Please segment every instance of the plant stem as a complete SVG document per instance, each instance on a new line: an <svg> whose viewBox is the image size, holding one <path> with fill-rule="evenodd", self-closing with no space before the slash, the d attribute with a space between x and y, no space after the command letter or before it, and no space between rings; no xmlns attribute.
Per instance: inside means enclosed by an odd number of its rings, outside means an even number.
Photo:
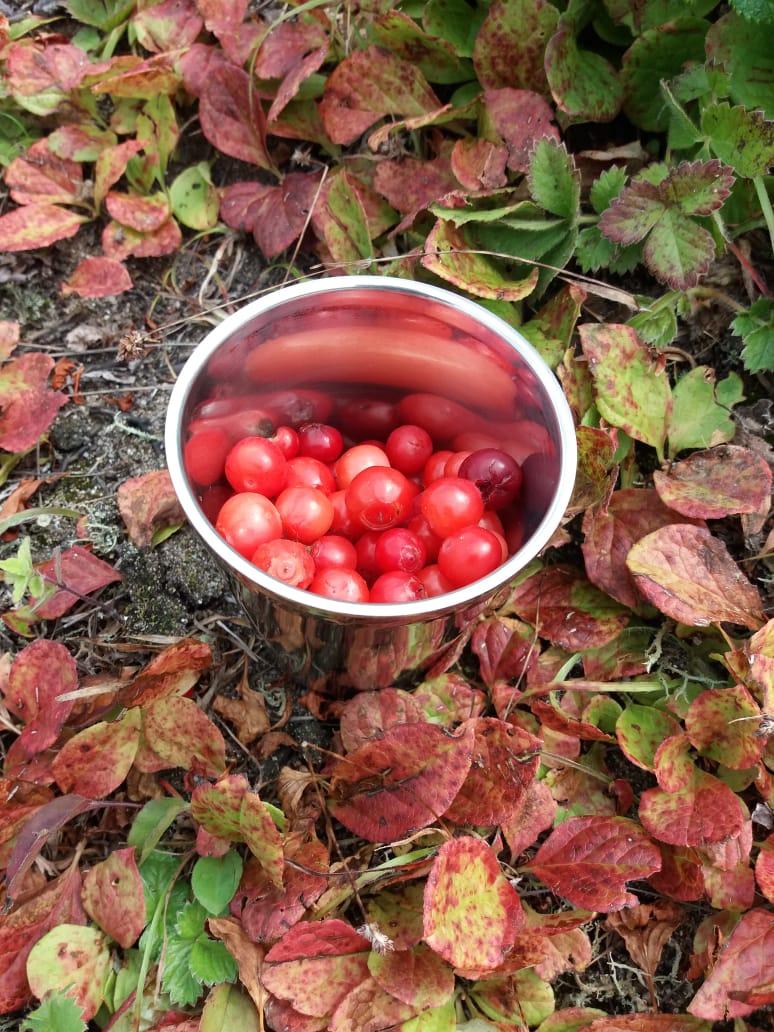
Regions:
<svg viewBox="0 0 774 1032"><path fill-rule="evenodd" d="M762 175L753 177L756 192L768 230L772 247L774 251L774 212Z"/></svg>

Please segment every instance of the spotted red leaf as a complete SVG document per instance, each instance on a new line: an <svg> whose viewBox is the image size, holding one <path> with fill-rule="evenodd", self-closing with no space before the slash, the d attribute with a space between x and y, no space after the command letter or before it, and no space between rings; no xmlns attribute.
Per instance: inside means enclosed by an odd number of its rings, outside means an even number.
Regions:
<svg viewBox="0 0 774 1032"><path fill-rule="evenodd" d="M115 850L105 859L88 870L84 878L82 901L84 908L97 925L121 946L126 949L132 946L144 929L146 922L146 909L144 887L136 862L134 848L129 847Z"/></svg>
<svg viewBox="0 0 774 1032"><path fill-rule="evenodd" d="M34 755L47 749L55 742L74 705L74 699L59 700L59 696L74 691L78 686L77 668L74 660L63 644L46 639L39 639L26 646L15 658L11 666L7 683L3 691L6 706L12 715L24 723L24 729L12 746L6 759L6 771Z"/></svg>
<svg viewBox="0 0 774 1032"><path fill-rule="evenodd" d="M88 216L80 214L58 205L45 203L29 204L0 215L0 251L21 251L42 248L75 235L82 224L88 220Z"/></svg>
<svg viewBox="0 0 774 1032"><path fill-rule="evenodd" d="M586 512L582 526L584 538L582 547L587 575L595 585L629 608L636 608L641 601L626 563L628 554L634 544L649 533L680 520L679 516L662 501L653 489L629 488L614 491L607 508L597 507Z"/></svg>
<svg viewBox="0 0 774 1032"><path fill-rule="evenodd" d="M743 625L754 630L762 626L765 620L758 592L734 561L722 541L705 529L687 524L673 524L650 533L636 543L628 554L627 565L639 592L665 614L680 622L693 626L706 626L713 623L729 622Z"/></svg>
<svg viewBox="0 0 774 1032"><path fill-rule="evenodd" d="M488 121L507 147L507 167L515 172L527 172L531 155L538 140L546 137L558 143L560 139L559 131L553 121L553 108L540 94L529 89L506 88L485 90L481 97Z"/></svg>
<svg viewBox="0 0 774 1032"><path fill-rule="evenodd" d="M761 716L761 711L751 694L742 684L726 688L716 688L702 692L691 703L685 717L685 730L693 746L705 756L730 768L739 770L755 767L760 760L766 742L758 733Z"/></svg>
<svg viewBox="0 0 774 1032"><path fill-rule="evenodd" d="M67 401L67 396L48 387L49 377L55 364L51 357L39 352L29 352L5 363L0 369L0 448L10 452L20 452L31 448L49 428L57 412Z"/></svg>
<svg viewBox="0 0 774 1032"><path fill-rule="evenodd" d="M426 883L424 895L424 941L447 962L457 968L482 970L496 969L513 945L524 918L518 894L502 872L495 853L483 840L470 836L449 840L439 849Z"/></svg>
<svg viewBox="0 0 774 1032"><path fill-rule="evenodd" d="M522 582L514 591L510 600L510 608L519 616L533 625L540 636L568 650L581 650L603 646L617 637L629 621L630 615L624 608L592 584L579 569L563 564L558 564L540 570Z"/></svg>
<svg viewBox="0 0 774 1032"><path fill-rule="evenodd" d="M758 1002L756 998L762 996L761 1003L772 1002L774 998L774 912L755 908L744 914L725 943L720 948L712 970L688 1007L691 1014L711 1020L745 1016L753 1012Z"/></svg>
<svg viewBox="0 0 774 1032"><path fill-rule="evenodd" d="M411 949L391 951L384 953L373 952L369 960L369 970L380 987L392 996L421 1011L443 1005L453 994L455 982L453 969L434 951L421 943Z"/></svg>
<svg viewBox="0 0 774 1032"><path fill-rule="evenodd" d="M636 903L638 897L626 891L626 881L644 878L658 870L661 863L659 850L650 840L645 831L635 822L626 818L602 816L569 817L554 830L529 864L528 869L545 883L555 893L568 899L573 905L601 912L611 912Z"/></svg>
<svg viewBox="0 0 774 1032"><path fill-rule="evenodd" d="M143 728L146 742L169 766L189 769L194 762L199 762L202 770L211 776L217 776L223 773L226 764L225 743L221 732L193 700L174 695L153 699L145 708Z"/></svg>
<svg viewBox="0 0 774 1032"><path fill-rule="evenodd" d="M490 717L477 717L465 723L476 733L472 762L468 773L458 793L443 816L448 820L477 827L497 824L509 820L520 807L522 798L533 780L538 769L541 740L530 733L505 721Z"/></svg>
<svg viewBox="0 0 774 1032"><path fill-rule="evenodd" d="M376 122L386 115L415 117L427 114L439 108L441 103L427 82L416 64L399 58L386 49L375 46L355 50L338 64L327 80L320 106L320 112L326 129L333 143L348 144L355 140Z"/></svg>
<svg viewBox="0 0 774 1032"><path fill-rule="evenodd" d="M13 200L19 205L52 204L74 204L84 199L84 186L82 168L79 162L58 157L51 152L46 139L36 141L23 155L14 159L9 165L5 174L5 180Z"/></svg>
<svg viewBox="0 0 774 1032"><path fill-rule="evenodd" d="M252 233L257 244L265 256L271 258L285 250L298 238L306 225L320 184L320 177L316 174L291 172L284 179L281 186L245 180L227 186L221 193L220 204L220 216L230 227Z"/></svg>
<svg viewBox="0 0 774 1032"><path fill-rule="evenodd" d="M140 709L127 710L119 720L98 722L80 731L61 747L54 758L53 769L58 786L64 792L72 792L88 798L105 798L123 782L131 767L139 745L141 729L141 718Z"/></svg>
<svg viewBox="0 0 774 1032"><path fill-rule="evenodd" d="M325 921L298 924L289 930L283 938L270 949L265 958L262 975L263 984L268 991L291 1004L301 1014L320 1017L330 1014L351 990L369 977L368 958L371 948L368 941L343 920L331 919Z"/></svg>
<svg viewBox="0 0 774 1032"><path fill-rule="evenodd" d="M183 638L164 648L147 663L119 692L119 701L126 706L143 706L151 700L162 696L186 694L197 682L202 673L212 666L212 649L206 642L191 638Z"/></svg>
<svg viewBox="0 0 774 1032"><path fill-rule="evenodd" d="M673 464L667 472L654 471L654 484L662 501L673 509L687 516L709 519L719 519L729 515L755 512L771 497L772 473L765 459L749 449L735 445L725 444L709 449L693 453L683 461Z"/></svg>
<svg viewBox="0 0 774 1032"><path fill-rule="evenodd" d="M368 841L387 842L404 837L431 824L445 812L463 783L471 764L475 736L472 726L466 726L454 735L432 724L423 722L392 728L379 740L369 742L335 763L329 775L332 787L331 812L345 826Z"/></svg>
<svg viewBox="0 0 774 1032"><path fill-rule="evenodd" d="M340 732L344 748L349 753L370 741L383 737L384 732L392 728L408 724L424 722L421 708L411 693L394 688L385 688L378 692L360 692L346 703L340 714Z"/></svg>
<svg viewBox="0 0 774 1032"><path fill-rule="evenodd" d="M747 813L741 799L725 784L717 778L696 768L692 768L692 775L683 787L655 788L647 789L640 798L639 817L644 827L658 840L677 846L701 846L719 841L740 831Z"/></svg>
<svg viewBox="0 0 774 1032"><path fill-rule="evenodd" d="M274 165L266 147L266 119L259 94L250 75L239 67L226 63L216 63L204 82L200 99L199 116L204 135L217 149L230 156L273 172Z"/></svg>
<svg viewBox="0 0 774 1032"><path fill-rule="evenodd" d="M755 867L756 880L762 893L770 902L774 903L774 835L770 835L761 845Z"/></svg>

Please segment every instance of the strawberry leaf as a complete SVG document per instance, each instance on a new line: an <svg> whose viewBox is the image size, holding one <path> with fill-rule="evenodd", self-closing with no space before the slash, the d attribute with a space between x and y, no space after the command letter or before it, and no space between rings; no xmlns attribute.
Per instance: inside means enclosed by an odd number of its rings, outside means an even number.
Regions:
<svg viewBox="0 0 774 1032"><path fill-rule="evenodd" d="M601 816L569 817L554 830L526 868L542 880L554 892L566 898L575 906L608 913L636 903L638 898L625 890L625 882L646 877L661 867L660 852L637 822L624 818Z"/></svg>
<svg viewBox="0 0 774 1032"><path fill-rule="evenodd" d="M431 824L445 812L461 787L470 768L474 745L474 728L468 724L456 734L450 734L435 725L423 722L406 725L387 730L380 740L368 742L335 764L330 774L333 791L330 808L334 817L357 834L373 842L385 842L404 837Z"/></svg>
<svg viewBox="0 0 774 1032"><path fill-rule="evenodd" d="M729 515L756 512L771 495L772 475L766 460L749 449L734 445L723 445L705 451L695 452L686 459L671 466L667 473L656 471L654 475L654 485L662 501L668 506L686 516L707 519L719 519Z"/></svg>
<svg viewBox="0 0 774 1032"><path fill-rule="evenodd" d="M97 298L116 295L133 288L132 280L124 264L112 258L93 256L83 259L67 280L62 284L61 291L63 296L74 294L84 298Z"/></svg>
<svg viewBox="0 0 774 1032"><path fill-rule="evenodd" d="M497 968L513 945L524 918L518 894L505 877L491 848L482 840L468 836L447 841L439 850L427 879L424 896L424 941L449 964L462 969L487 970Z"/></svg>
<svg viewBox="0 0 774 1032"><path fill-rule="evenodd" d="M669 449L671 456L690 448L705 448L732 440L736 430L730 411L733 405L740 403L744 399L742 379L735 372L718 382L714 370L707 366L697 366L680 377L672 392L673 406L668 432ZM774 338L772 348L772 361L774 364Z"/></svg>
<svg viewBox="0 0 774 1032"><path fill-rule="evenodd" d="M702 110L701 129L709 139L710 145L715 154L740 176L749 178L765 175L774 161L774 122L766 120L762 111L749 111L744 107L724 103L709 105Z"/></svg>
<svg viewBox="0 0 774 1032"><path fill-rule="evenodd" d="M757 372L774 369L774 300L762 297L754 303L747 312L743 312L734 319L731 325L733 332L744 339L742 358L745 368L750 372Z"/></svg>
<svg viewBox="0 0 774 1032"><path fill-rule="evenodd" d="M722 541L707 530L689 524L672 524L648 534L633 546L627 557L627 566L634 579L638 591L649 601L674 619L692 626L707 626L713 623L732 622L755 630L765 622L759 594L731 557Z"/></svg>
<svg viewBox="0 0 774 1032"><path fill-rule="evenodd" d="M577 27L571 18L565 15L560 17L557 29L549 41L545 51L545 69L552 95L559 109L574 120L606 123L613 120L619 111L623 100L623 90L615 69L602 55L580 48L576 39Z"/></svg>
<svg viewBox="0 0 774 1032"><path fill-rule="evenodd" d="M479 82L486 88L511 87L529 89L545 95L549 93L544 64L545 40L551 37L557 26L559 14L556 8L545 0L494 0L475 39L473 61Z"/></svg>
<svg viewBox="0 0 774 1032"><path fill-rule="evenodd" d="M761 994L771 995L774 991L774 913L761 909L753 909L743 915L729 937L720 950L712 970L688 1007L691 1014L711 1020L718 1020L750 1014L755 1008L755 1004L746 1002L746 998Z"/></svg>
<svg viewBox="0 0 774 1032"><path fill-rule="evenodd" d="M567 220L573 220L577 217L580 197L580 178L573 159L563 144L546 139L539 140L531 157L528 175L528 184L532 198L539 206L549 212Z"/></svg>

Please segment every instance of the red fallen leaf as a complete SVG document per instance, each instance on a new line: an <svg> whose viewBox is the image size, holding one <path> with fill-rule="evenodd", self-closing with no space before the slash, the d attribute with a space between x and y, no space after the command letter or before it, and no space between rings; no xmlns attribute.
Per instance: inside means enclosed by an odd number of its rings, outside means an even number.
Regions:
<svg viewBox="0 0 774 1032"><path fill-rule="evenodd" d="M42 806L51 801L53 794L48 788L8 778L0 778L0 870L7 870L19 836L29 820Z"/></svg>
<svg viewBox="0 0 774 1032"><path fill-rule="evenodd" d="M760 760L766 742L758 733L761 711L750 692L742 685L735 685L729 688L719 688L703 692L693 700L685 716L685 730L693 746L705 756L722 763L727 767L739 770L755 767Z"/></svg>
<svg viewBox="0 0 774 1032"><path fill-rule="evenodd" d="M96 161L101 153L108 147L115 145L117 138L116 134L109 130L100 128L95 125L69 124L58 127L46 138L49 151L58 158L79 162Z"/></svg>
<svg viewBox="0 0 774 1032"><path fill-rule="evenodd" d="M582 547L587 575L595 585L629 608L637 608L641 600L625 561L633 545L651 532L678 522L692 522L686 519L682 520L662 502L654 490L637 488L617 490L611 497L607 510L597 509L588 511L584 517L582 527L584 538ZM702 520L698 525L705 526Z"/></svg>
<svg viewBox="0 0 774 1032"><path fill-rule="evenodd" d="M66 872L50 882L41 890L33 892L0 920L0 1014L7 1014L17 1010L31 1001L32 995L26 973L26 960L33 946L51 929L60 924L85 924L87 919L80 902L81 890L81 878L77 863L73 863Z"/></svg>
<svg viewBox="0 0 774 1032"><path fill-rule="evenodd" d="M90 869L84 877L82 899L84 908L94 922L123 948L127 949L132 946L142 933L146 923L146 909L144 887L136 862L134 847L113 850L107 858Z"/></svg>
<svg viewBox="0 0 774 1032"><path fill-rule="evenodd" d="M54 204L37 203L23 206L0 216L0 251L21 251L42 248L75 235L82 224L90 218Z"/></svg>
<svg viewBox="0 0 774 1032"><path fill-rule="evenodd" d="M105 227L101 240L103 250L108 257L117 260L123 260L129 257L160 257L177 251L182 243L182 235L179 225L171 216L155 230L143 234L112 220Z"/></svg>
<svg viewBox="0 0 774 1032"><path fill-rule="evenodd" d="M694 767L692 779L682 788L665 790L661 787L645 790L640 799L639 816L643 825L654 838L678 846L701 846L720 841L727 836L737 833L743 826L745 819L745 808L740 798L726 785L717 778Z"/></svg>
<svg viewBox="0 0 774 1032"><path fill-rule="evenodd" d="M306 225L320 185L319 174L292 172L285 177L281 185L272 185L250 181L240 181L225 188L220 198L220 216L229 227L252 233L257 244L266 257L273 257L285 250L298 238Z"/></svg>
<svg viewBox="0 0 774 1032"><path fill-rule="evenodd" d="M568 899L573 905L607 913L637 904L637 897L625 889L626 881L648 877L660 868L660 852L637 823L627 818L600 816L569 817L557 827L541 847L526 869L541 879L553 892Z"/></svg>
<svg viewBox="0 0 774 1032"><path fill-rule="evenodd" d="M434 951L421 943L411 949L382 953L374 952L369 961L369 968L375 981L386 993L419 1011L441 1006L453 996L455 983L454 970Z"/></svg>
<svg viewBox="0 0 774 1032"><path fill-rule="evenodd" d="M676 900L689 902L701 899L704 894L704 882L700 858L697 850L691 847L679 847L658 843L662 860L661 869L650 876L648 880L655 890L665 896Z"/></svg>
<svg viewBox="0 0 774 1032"><path fill-rule="evenodd" d="M176 525L185 521L185 516L175 493L168 471L164 469L145 474L123 482L117 489L117 500L119 511L126 526L131 541L138 548L146 547L152 542L154 535L158 530Z"/></svg>
<svg viewBox="0 0 774 1032"><path fill-rule="evenodd" d="M59 590L39 604L32 600L35 615L40 619L53 619L65 613L83 597L109 584L123 579L122 574L81 546L76 545L62 553L54 559L36 565L37 570L47 583L57 585Z"/></svg>
<svg viewBox="0 0 774 1032"><path fill-rule="evenodd" d="M280 83L268 114L269 123L275 119L298 91L302 83L323 65L329 46L329 37L324 28L315 22L284 22L275 26L262 42L255 58L254 74L260 79L282 79Z"/></svg>
<svg viewBox="0 0 774 1032"><path fill-rule="evenodd" d="M263 110L260 97L250 76L240 68L224 63L216 64L205 81L200 98L199 115L201 126L205 136L217 149L230 156L271 171L275 171L274 164L267 150L266 137L266 117Z"/></svg>
<svg viewBox="0 0 774 1032"><path fill-rule="evenodd" d="M89 55L82 48L68 43L25 40L10 44L4 55L6 65L7 89L24 97L49 92L64 94L78 88L90 67Z"/></svg>
<svg viewBox="0 0 774 1032"><path fill-rule="evenodd" d="M417 1016L416 1010L392 996L381 988L373 977L369 977L351 989L335 1009L328 1027L332 1032L377 1032L386 1028L393 1029L402 1029Z"/></svg>
<svg viewBox="0 0 774 1032"><path fill-rule="evenodd" d="M329 858L325 848L318 840L314 839L295 848L288 845L285 851L284 888L278 888L259 864L248 861L242 880L232 903L232 912L239 916L242 927L253 942L275 942L303 917L306 912L328 887ZM303 865L303 871L294 865L294 860Z"/></svg>
<svg viewBox="0 0 774 1032"><path fill-rule="evenodd" d="M478 717L467 722L463 727L471 726L475 735L472 763L461 788L444 814L445 818L459 824L466 824L476 827L495 825L510 820L519 807L523 797L536 774L540 761L541 740L528 732L496 718Z"/></svg>
<svg viewBox="0 0 774 1032"><path fill-rule="evenodd" d="M544 66L545 45L557 28L558 12L553 5L546 3L521 3L514 5L501 0L495 0L488 10L487 15L476 36L473 53L473 63L480 83L486 88L513 86L533 88L548 97L549 91Z"/></svg>
<svg viewBox="0 0 774 1032"><path fill-rule="evenodd" d="M110 215L124 226L143 234L157 230L168 220L170 213L169 199L163 193L147 196L109 191L105 198L105 205Z"/></svg>
<svg viewBox="0 0 774 1032"><path fill-rule="evenodd" d="M3 361L9 357L20 341L20 324L14 320L0 320L0 361Z"/></svg>
<svg viewBox="0 0 774 1032"><path fill-rule="evenodd" d="M655 487L664 503L684 515L709 519L719 519L729 515L756 512L764 502L770 503L772 480L771 470L765 459L749 449L735 445L726 444L691 454L688 458L672 465L667 473L655 471L653 477Z"/></svg>
<svg viewBox="0 0 774 1032"><path fill-rule="evenodd" d="M364 899L364 905L368 924L370 928L388 936L395 950L399 952L412 948L422 941L423 933L423 902L424 882L416 880L400 884L390 889L385 889ZM427 864L428 872L432 864Z"/></svg>
<svg viewBox="0 0 774 1032"><path fill-rule="evenodd" d="M57 157L50 151L47 139L41 139L32 144L24 154L14 159L9 165L5 174L5 181L10 190L11 197L18 205L51 204L77 204L85 198L81 163Z"/></svg>
<svg viewBox="0 0 774 1032"><path fill-rule="evenodd" d="M184 638L165 648L150 660L146 666L119 692L119 700L123 706L143 706L153 699L170 695L184 695L192 689L202 673L212 666L212 649L206 642L191 638Z"/></svg>
<svg viewBox="0 0 774 1032"><path fill-rule="evenodd" d="M490 191L501 188L507 184L507 176L505 170L508 154L507 149L482 138L455 141L451 155L451 167L455 177L464 188L473 192Z"/></svg>
<svg viewBox="0 0 774 1032"><path fill-rule="evenodd" d="M753 905L755 897L755 874L746 861L728 869L721 869L715 866L703 865L704 885L707 900L712 907L718 910L726 910L739 913L750 909Z"/></svg>
<svg viewBox="0 0 774 1032"><path fill-rule="evenodd" d="M130 159L144 149L143 141L132 139L115 144L104 149L96 159L94 174L94 202L97 207L101 205L109 190L123 175Z"/></svg>
<svg viewBox="0 0 774 1032"><path fill-rule="evenodd" d="M96 799L105 798L121 785L133 764L139 744L142 725L141 711L136 708L126 711L121 718L115 721L102 721L94 724L77 733L58 750L53 762L53 772L60 790Z"/></svg>
<svg viewBox="0 0 774 1032"><path fill-rule="evenodd" d="M468 725L455 736L430 723L417 723L391 729L379 740L370 742L335 763L329 775L332 788L332 796L329 806L334 817L357 835L374 842L387 842L404 837L431 824L445 812L464 781L470 767L474 743L474 730Z"/></svg>
<svg viewBox="0 0 774 1032"><path fill-rule="evenodd" d="M577 718L565 710L569 696L565 695L560 701L552 691L548 701L535 700L529 704L535 716L540 720L542 726L577 738L581 740L613 742L614 738L590 722ZM574 682L566 682L568 686Z"/></svg>
<svg viewBox="0 0 774 1032"><path fill-rule="evenodd" d="M6 899L10 905L23 890L24 876L52 835L57 832L74 817L96 808L99 804L91 800L75 795L58 796L43 805L29 818L20 832L9 861L7 873Z"/></svg>
<svg viewBox="0 0 774 1032"><path fill-rule="evenodd" d="M196 40L202 28L203 22L197 11L195 0L162 0L149 7L136 11L131 18L132 28L140 45L150 52L159 53L188 46Z"/></svg>
<svg viewBox="0 0 774 1032"><path fill-rule="evenodd" d="M395 208L406 216L398 228L410 225L417 213L425 209L445 195L459 186L451 167L450 157L442 156L429 161L410 158L398 160L383 160L378 163L374 179L374 187Z"/></svg>
<svg viewBox="0 0 774 1032"><path fill-rule="evenodd" d="M758 1004L745 1001L761 996L774 995L774 913L759 908L744 914L719 952L714 967L688 1007L689 1012L693 1015L711 1020L722 1020L728 1017L742 1017L752 1013Z"/></svg>
<svg viewBox="0 0 774 1032"><path fill-rule="evenodd" d="M525 921L518 894L502 873L499 862L491 848L482 839L466 836L448 841L438 851L426 883L424 894L424 941L447 962L457 968L492 970L499 966L514 943L516 934Z"/></svg>
<svg viewBox="0 0 774 1032"><path fill-rule="evenodd" d="M15 658L10 669L7 686L4 690L5 703L10 713L22 721L26 727L14 743L6 761L6 769L22 763L34 755L47 749L55 742L74 705L74 699L59 701L58 696L74 691L78 686L78 676L75 661L63 644L45 639L39 639L26 646Z"/></svg>
<svg viewBox="0 0 774 1032"><path fill-rule="evenodd" d="M345 144L352 143L376 122L386 115L416 117L431 113L441 107L441 103L416 65L397 57L389 51L377 46L371 45L361 50L356 50L338 64L327 80L320 104L320 113L327 132L334 143Z"/></svg>
<svg viewBox="0 0 774 1032"><path fill-rule="evenodd" d="M535 843L542 832L552 827L558 808L549 788L544 781L533 781L519 801L519 805L509 819L501 823L501 829L509 848L513 859Z"/></svg>
<svg viewBox="0 0 774 1032"><path fill-rule="evenodd" d="M198 760L209 776L218 776L223 773L226 763L225 744L222 734L216 726L193 701L184 697L173 695L153 699L145 706L143 731L147 745L172 767L190 768L194 760Z"/></svg>
<svg viewBox="0 0 774 1032"><path fill-rule="evenodd" d="M245 21L248 10L248 0L197 0L197 8L204 18L205 26L220 42L226 55L233 64L241 67L255 53L257 41L265 34L265 26L255 17L249 21Z"/></svg>
<svg viewBox="0 0 774 1032"><path fill-rule="evenodd" d="M482 95L481 99L489 121L506 146L508 151L507 166L513 172L527 172L534 147L540 139L548 138L558 143L560 139L559 130L553 122L553 111L549 103L540 94L528 89L516 89L506 87L498 89L486 89Z"/></svg>
<svg viewBox="0 0 774 1032"><path fill-rule="evenodd" d="M332 1013L347 993L369 976L368 959L371 949L369 941L341 919L331 919L327 921L297 924L266 954L263 972L263 985L274 995L289 1002L300 1013L314 1017L323 1017Z"/></svg>
<svg viewBox="0 0 774 1032"><path fill-rule="evenodd" d="M630 614L590 582L579 569L562 564L540 570L522 582L514 591L508 606L519 616L534 626L538 635L561 647L574 651L603 646L616 638L629 621Z"/></svg>
<svg viewBox="0 0 774 1032"><path fill-rule="evenodd" d="M706 626L713 623L732 622L756 630L765 622L759 593L737 566L721 540L702 528L686 524L674 524L648 534L633 546L627 558L627 564L640 594L671 618L691 626Z"/></svg>
<svg viewBox="0 0 774 1032"><path fill-rule="evenodd" d="M91 89L94 94L107 94L116 98L124 97L136 99L151 99L159 95L173 96L181 85L180 74L176 67L177 50L166 53L155 55L143 60L134 55L122 55L113 58L105 65L95 66Z"/></svg>
<svg viewBox="0 0 774 1032"><path fill-rule="evenodd" d="M769 901L774 903L774 835L770 835L761 845L755 866L755 876L760 890Z"/></svg>
<svg viewBox="0 0 774 1032"><path fill-rule="evenodd" d="M495 615L485 619L476 625L470 641L471 650L478 657L480 677L489 688L498 680L518 681L526 674L528 669L537 659L538 650L533 629L512 618Z"/></svg>
<svg viewBox="0 0 774 1032"><path fill-rule="evenodd" d="M120 294L132 288L132 280L125 266L115 259L96 256L82 260L69 278L62 284L61 292L64 297L74 294L84 298L97 298Z"/></svg>
<svg viewBox="0 0 774 1032"><path fill-rule="evenodd" d="M266 1022L269 1029L280 1028L285 1032L326 1032L329 1028L329 1016L314 1017L301 1014L297 1011L286 1001L269 996L265 1009Z"/></svg>
<svg viewBox="0 0 774 1032"><path fill-rule="evenodd" d="M411 693L394 688L385 688L378 692L360 692L345 704L340 716L340 731L343 748L349 753L370 741L382 738L384 732L403 725L424 722L422 710Z"/></svg>
<svg viewBox="0 0 774 1032"><path fill-rule="evenodd" d="M0 368L0 448L10 452L22 452L32 447L49 428L57 412L67 401L65 394L48 389L48 378L54 366L54 360L41 352L31 352L10 360Z"/></svg>

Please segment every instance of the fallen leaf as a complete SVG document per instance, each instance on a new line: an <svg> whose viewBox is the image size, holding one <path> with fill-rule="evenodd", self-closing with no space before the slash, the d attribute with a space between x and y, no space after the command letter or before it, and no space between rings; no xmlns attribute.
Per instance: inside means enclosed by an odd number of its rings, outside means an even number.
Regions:
<svg viewBox="0 0 774 1032"><path fill-rule="evenodd" d="M48 380L55 361L49 356L39 352L30 352L5 362L0 369L0 448L12 453L25 451L35 445L42 435L46 433L60 408L66 403L67 399L63 393L48 389ZM1 221L9 216L0 216Z"/></svg>
<svg viewBox="0 0 774 1032"><path fill-rule="evenodd" d="M447 841L439 850L427 879L424 894L424 941L447 962L457 968L493 970L497 968L513 945L524 918L518 894L504 875L492 849L482 839L466 836Z"/></svg>
<svg viewBox="0 0 774 1032"><path fill-rule="evenodd" d="M128 480L119 485L117 492L118 507L131 541L138 549L150 545L156 532L161 529L171 527L185 522L185 515L174 491L168 471L164 469L145 474Z"/></svg>
<svg viewBox="0 0 774 1032"><path fill-rule="evenodd" d="M667 472L655 471L653 477L655 487L662 501L671 508L686 516L707 519L719 519L730 515L756 512L765 503L771 505L772 474L768 464L763 458L747 448L728 444L720 446L691 454L688 458L672 465Z"/></svg>
<svg viewBox="0 0 774 1032"><path fill-rule="evenodd" d="M258 945L248 937L240 922L234 917L209 918L208 927L213 936L225 943L226 947L237 962L240 981L249 994L260 1014L266 1004L266 994L260 980L261 969L266 949Z"/></svg>
<svg viewBox="0 0 774 1032"><path fill-rule="evenodd" d="M74 706L73 699L60 701L59 696L69 693L78 687L77 667L74 660L63 644L46 639L40 639L31 643L21 650L12 663L4 693L5 703L11 714L25 724L23 731L9 749L6 758L6 771L23 763L36 754L49 748L57 739Z"/></svg>
<svg viewBox="0 0 774 1032"><path fill-rule="evenodd" d="M672 900L662 900L652 904L638 904L633 907L608 915L603 925L620 935L624 940L627 951L635 964L652 980L659 965L664 947L673 933L685 920L685 910Z"/></svg>
<svg viewBox="0 0 774 1032"><path fill-rule="evenodd" d="M569 817L556 828L541 846L527 869L542 880L552 891L566 898L575 906L608 913L638 903L637 897L625 890L625 882L644 878L658 870L661 862L658 849L636 822L626 818L602 816Z"/></svg>
<svg viewBox="0 0 774 1032"><path fill-rule="evenodd" d="M35 599L30 600L33 613L38 619L54 619L62 615L88 595L111 583L123 580L123 575L106 562L98 558L88 549L75 545L59 554L52 559L36 565L37 570L47 583L55 585L57 589L51 596L38 603Z"/></svg>
<svg viewBox="0 0 774 1032"><path fill-rule="evenodd" d="M274 995L289 1002L298 1012L315 1017L323 1017L330 1014L353 988L369 977L368 960L371 949L370 942L341 919L331 919L326 921L298 924L292 927L281 940L270 949L265 958L262 979L265 988Z"/></svg>
<svg viewBox="0 0 774 1032"><path fill-rule="evenodd" d="M385 731L405 725L423 722L422 710L411 693L391 687L375 692L360 692L347 702L341 712L339 728L343 747L349 753L370 741L382 738Z"/></svg>
<svg viewBox="0 0 774 1032"><path fill-rule="evenodd" d="M329 775L332 791L329 807L333 816L352 831L369 841L388 842L408 835L431 824L445 812L464 781L470 767L474 742L474 729L469 726L454 735L434 725L423 722L392 728L380 739L369 742L335 763Z"/></svg>
<svg viewBox="0 0 774 1032"><path fill-rule="evenodd" d="M741 799L723 782L706 772L693 768L692 777L684 787L666 789L658 787L645 790L640 798L639 817L646 830L656 839L677 846L701 846L717 842L741 829L745 820L745 808Z"/></svg>
<svg viewBox="0 0 774 1032"><path fill-rule="evenodd" d="M135 858L135 851L133 846L115 850L103 861L90 868L84 876L82 899L84 908L95 923L124 949L131 947L141 935L146 923L146 907L144 887Z"/></svg>
<svg viewBox="0 0 774 1032"><path fill-rule="evenodd" d="M53 772L60 790L95 799L105 798L119 787L126 777L135 758L140 740L142 717L139 707L126 711L118 720L98 722L80 731L66 742L57 752L53 762Z"/></svg>
<svg viewBox="0 0 774 1032"><path fill-rule="evenodd" d="M93 256L82 260L74 271L61 287L62 296L75 294L83 298L98 298L120 294L132 288L133 284L130 275L122 262L107 257Z"/></svg>
<svg viewBox="0 0 774 1032"><path fill-rule="evenodd" d="M184 638L164 648L119 691L119 701L126 706L144 706L154 699L174 695L185 695L195 686L202 673L210 669L212 662L212 649L206 642L192 638Z"/></svg>
<svg viewBox="0 0 774 1032"><path fill-rule="evenodd" d="M743 914L727 941L721 947L714 966L688 1007L691 1014L710 1020L721 1020L731 1017L742 1017L756 1010L756 1003L747 1002L747 998L774 994L774 913L760 909L754 909Z"/></svg>
<svg viewBox="0 0 774 1032"><path fill-rule="evenodd" d="M755 767L759 763L766 742L758 732L762 714L752 695L743 685L735 685L729 688L717 688L700 693L692 702L685 716L685 730L693 746L705 756L735 770L741 770Z"/></svg>
<svg viewBox="0 0 774 1032"><path fill-rule="evenodd" d="M209 775L216 777L223 773L226 763L225 743L221 732L194 701L177 695L173 695L152 699L144 708L143 732L148 746L172 767L190 768L194 760L198 760Z"/></svg>
<svg viewBox="0 0 774 1032"><path fill-rule="evenodd" d="M691 626L706 626L713 623L732 622L756 630L765 622L760 595L733 560L722 541L703 528L686 524L674 524L648 534L633 546L627 557L627 566L634 578L637 589L646 599L671 618Z"/></svg>

